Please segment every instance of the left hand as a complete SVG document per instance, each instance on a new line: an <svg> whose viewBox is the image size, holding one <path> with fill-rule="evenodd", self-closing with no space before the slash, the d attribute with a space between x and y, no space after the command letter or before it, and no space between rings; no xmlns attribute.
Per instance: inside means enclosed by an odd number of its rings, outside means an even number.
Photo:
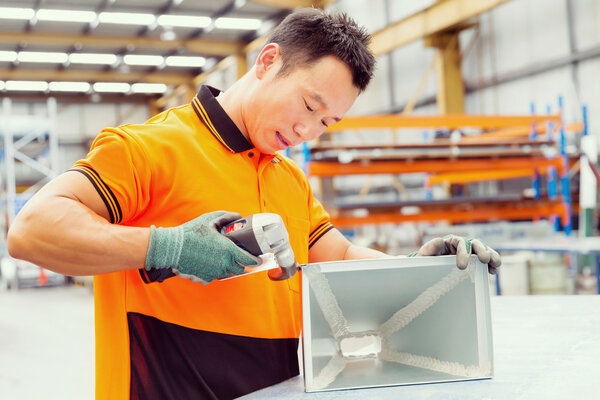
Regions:
<svg viewBox="0 0 600 400"><path fill-rule="evenodd" d="M416 252L409 254L408 257L421 256L456 255L456 261L458 269L466 269L471 253L477 255L481 263L488 265L488 272L491 274L496 274L498 269L501 265L500 255L493 249L487 246L482 240L475 238L470 239L454 235L448 235L442 238L434 238L426 243Z"/></svg>

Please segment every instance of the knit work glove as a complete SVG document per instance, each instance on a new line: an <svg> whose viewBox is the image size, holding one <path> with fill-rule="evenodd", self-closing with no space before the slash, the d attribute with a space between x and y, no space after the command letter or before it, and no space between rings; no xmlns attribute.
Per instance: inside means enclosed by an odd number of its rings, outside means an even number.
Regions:
<svg viewBox="0 0 600 400"><path fill-rule="evenodd" d="M172 268L173 272L178 276L206 284L218 278L222 278L241 274L244 270L244 266L253 266L260 265L263 260L243 250L230 240L218 232L221 227L240 218L241 214L222 211L217 211L202 215L180 226L167 228L151 226L151 232L145 267L147 271L153 268Z"/></svg>
<svg viewBox="0 0 600 400"><path fill-rule="evenodd" d="M489 247L481 240L476 238L470 239L454 235L448 235L442 238L434 238L426 243L416 252L410 253L408 257L421 256L456 255L456 262L459 269L466 269L471 253L476 254L481 262L488 265L488 272L491 274L497 274L497 268L501 266L501 262L500 255L493 249Z"/></svg>

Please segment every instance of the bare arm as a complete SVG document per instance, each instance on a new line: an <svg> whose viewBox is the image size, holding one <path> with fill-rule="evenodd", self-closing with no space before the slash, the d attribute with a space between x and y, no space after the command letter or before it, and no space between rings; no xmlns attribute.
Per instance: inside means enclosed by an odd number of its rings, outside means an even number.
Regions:
<svg viewBox="0 0 600 400"><path fill-rule="evenodd" d="M108 222L108 211L100 196L87 178L78 172L70 171L61 175L50 182L29 200L18 215L9 229L7 241L8 252L13 257L26 260L56 272L67 275L91 275L143 267L150 237L150 229L113 225Z"/></svg>
<svg viewBox="0 0 600 400"><path fill-rule="evenodd" d="M309 263L320 262L346 260L358 259L381 258L392 257L382 252L368 248L354 245L343 236L338 230L334 228L321 237L309 250Z"/></svg>

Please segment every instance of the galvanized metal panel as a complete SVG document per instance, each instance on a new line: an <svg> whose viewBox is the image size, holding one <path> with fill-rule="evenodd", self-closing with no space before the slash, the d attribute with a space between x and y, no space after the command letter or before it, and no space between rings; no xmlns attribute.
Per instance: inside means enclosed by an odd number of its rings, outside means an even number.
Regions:
<svg viewBox="0 0 600 400"><path fill-rule="evenodd" d="M306 391L316 391L490 378L493 372L489 292L487 269L473 257L467 271L457 270L454 256L438 257L398 258L333 262L303 265L303 360ZM362 340L369 345L353 355L347 351L346 344L356 344Z"/></svg>

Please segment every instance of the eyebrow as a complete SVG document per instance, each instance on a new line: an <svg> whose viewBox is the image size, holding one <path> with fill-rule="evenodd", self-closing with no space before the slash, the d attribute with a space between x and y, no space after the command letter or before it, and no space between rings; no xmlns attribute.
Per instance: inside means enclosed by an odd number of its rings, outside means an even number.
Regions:
<svg viewBox="0 0 600 400"><path fill-rule="evenodd" d="M315 92L311 92L310 95L315 101L317 101L322 108L328 108L327 105L324 100L319 94ZM333 117L333 119L337 122L338 122L342 119L338 117Z"/></svg>

